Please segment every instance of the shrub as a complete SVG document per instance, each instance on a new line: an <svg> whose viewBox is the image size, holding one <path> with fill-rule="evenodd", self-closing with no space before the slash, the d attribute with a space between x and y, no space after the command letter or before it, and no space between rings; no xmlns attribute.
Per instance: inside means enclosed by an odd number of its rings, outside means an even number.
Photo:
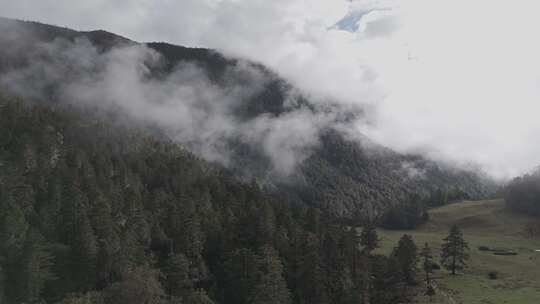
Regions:
<svg viewBox="0 0 540 304"><path fill-rule="evenodd" d="M490 251L491 249L489 247L485 246L480 246L479 245L478 250L483 251Z"/></svg>

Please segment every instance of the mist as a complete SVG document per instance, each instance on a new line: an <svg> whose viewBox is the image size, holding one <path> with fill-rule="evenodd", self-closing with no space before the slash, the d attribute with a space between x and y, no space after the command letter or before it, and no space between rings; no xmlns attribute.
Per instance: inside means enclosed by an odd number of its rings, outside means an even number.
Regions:
<svg viewBox="0 0 540 304"><path fill-rule="evenodd" d="M31 56L26 59L29 64L21 68L12 69L0 76L0 88L18 96L34 99L43 99L50 95L51 86L55 88L52 98L61 103L82 106L97 107L107 111L116 111L143 125L158 127L172 140L181 144L201 158L227 166L231 165L231 141L238 141L260 151L271 163L270 174L280 177L287 177L294 173L298 165L309 156L313 148L319 144L319 134L321 130L335 127L348 128L335 120L339 112L315 110L296 106L301 94L292 88L287 89L286 112L279 115L265 114L248 119L242 119L234 112L245 105L246 100L253 98L276 76L246 61L238 61L226 69L224 84L218 84L210 79L207 71L193 64L179 62L165 77L156 77L154 69L158 69L166 63L162 55L142 44L125 45L102 53L85 38L78 38L73 42L58 38L50 43L39 42L32 46ZM33 40L32 33L13 27L10 37L12 46Z"/></svg>

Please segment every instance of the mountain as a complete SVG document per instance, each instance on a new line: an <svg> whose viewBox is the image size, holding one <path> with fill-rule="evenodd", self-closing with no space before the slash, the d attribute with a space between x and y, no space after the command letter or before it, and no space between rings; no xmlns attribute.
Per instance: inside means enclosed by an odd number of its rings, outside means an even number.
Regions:
<svg viewBox="0 0 540 304"><path fill-rule="evenodd" d="M374 304L406 303L417 291L403 279L397 254L386 256L371 251L378 243L373 218L389 209L409 226L427 206L468 197L484 196L490 192L490 183L474 172L447 167L417 155L402 155L350 133L350 124L364 115L360 109L349 109L331 101L317 103L262 65L225 56L213 50L187 48L161 43L141 44L105 31L80 32L37 23L0 19L0 202L0 303L170 304L185 303L259 304L354 303L367 299ZM364 229L360 238L356 228L362 225Z"/></svg>
<svg viewBox="0 0 540 304"><path fill-rule="evenodd" d="M173 87L185 81L202 82L198 80L182 79L186 73L199 73L206 84L193 94L203 95L209 86L220 94L203 102L195 99L192 112L204 112L204 121L193 121L200 127L191 133L209 133L205 138L200 135L185 135L183 130L172 132L163 129L181 129L186 127L167 124L164 128L160 116L157 123L146 117L139 111L133 115L155 128L164 137L174 139L202 158L224 165L243 180L255 180L266 189L290 203L328 208L334 213L349 216L358 213L376 214L415 195L427 198L439 190L462 194L458 198L477 198L489 194L493 189L492 184L480 174L428 160L418 155L403 155L377 145L360 136L353 136L339 129L363 117L361 109L344 108L337 103L330 101L315 103L278 75L261 65L236 58L230 58L212 50L177 46L165 43L151 43L141 44L105 31L80 32L37 23L0 19L2 45L9 46L0 50L0 71L4 76L3 86L17 95L26 95L32 98L57 102L65 96L64 88L87 83L90 75L99 73L100 65L110 65L110 58L100 59L118 49L142 45L160 58L151 58L145 53L141 62L146 68L142 83L165 81ZM232 125L227 132L219 130L220 126L207 130L208 125L222 118ZM178 66L196 66L197 72L178 71ZM92 92L88 98L91 105L100 98ZM122 96L121 107L130 107L126 98ZM78 91L70 96L70 102L82 95ZM36 81L36 77L49 80L44 83ZM22 89L12 90L22 83L26 83ZM84 52L93 47L91 56ZM292 129L276 130L290 125ZM100 87L115 85L111 82ZM251 135L259 127L263 129ZM243 128L241 133L234 129Z"/></svg>

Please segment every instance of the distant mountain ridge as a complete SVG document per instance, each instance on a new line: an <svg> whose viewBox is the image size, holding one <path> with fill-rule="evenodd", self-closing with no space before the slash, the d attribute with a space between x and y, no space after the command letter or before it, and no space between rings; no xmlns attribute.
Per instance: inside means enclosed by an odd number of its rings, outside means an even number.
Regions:
<svg viewBox="0 0 540 304"><path fill-rule="evenodd" d="M490 194L494 189L494 184L480 173L454 168L428 160L418 155L403 155L371 143L373 147L368 148L334 129L323 127L317 137L318 143L312 147L293 173L286 177L277 176L272 173L272 163L269 155L262 153L260 146L253 145L233 136L227 139L225 147L231 156L227 167L241 178L248 180L254 179L264 188L290 203L324 207L339 215L351 216L359 212L374 214L380 213L390 206L398 204L413 194L427 197L439 190L460 192L464 198L479 198ZM157 67L149 67L153 80L168 76L177 65L186 63L194 65L203 70L210 81L220 88L226 90L230 84L261 86L254 94L243 97L234 107L232 113L235 121L249 121L262 117L282 117L298 110L313 114L323 113L325 108L310 102L308 98L297 92L292 106L289 99L295 87L262 65L240 59L228 58L216 51L202 48L188 48L165 43L146 43L147 47L160 54L164 62ZM54 41L60 38L70 41L85 38L100 52L107 52L118 47L139 44L126 38L104 31L81 32L38 23L17 21L0 18L0 41L9 48L0 51L0 74L32 64L29 56L37 44ZM252 84L244 79L242 74L230 68L240 64L246 64L263 74L266 82ZM338 109L339 115L334 119L341 121L358 117L361 113ZM25 41L16 41L8 34L15 29L33 37ZM328 107L336 106L330 103Z"/></svg>

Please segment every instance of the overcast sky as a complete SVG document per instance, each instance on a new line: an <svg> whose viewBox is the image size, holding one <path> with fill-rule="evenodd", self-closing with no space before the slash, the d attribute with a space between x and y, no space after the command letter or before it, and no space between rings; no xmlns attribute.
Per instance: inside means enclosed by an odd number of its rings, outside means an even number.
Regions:
<svg viewBox="0 0 540 304"><path fill-rule="evenodd" d="M508 177L527 171L540 164L540 20L537 16L540 3L534 0L401 0L395 1L295 0L0 0L0 15L69 27L81 30L104 29L140 41L165 41L177 44L215 48L228 54L257 60L269 66L317 100L332 98L341 102L365 105L370 111L370 120L358 126L358 130L380 143L400 151L421 151L434 157L463 163L478 163L495 176Z"/></svg>

